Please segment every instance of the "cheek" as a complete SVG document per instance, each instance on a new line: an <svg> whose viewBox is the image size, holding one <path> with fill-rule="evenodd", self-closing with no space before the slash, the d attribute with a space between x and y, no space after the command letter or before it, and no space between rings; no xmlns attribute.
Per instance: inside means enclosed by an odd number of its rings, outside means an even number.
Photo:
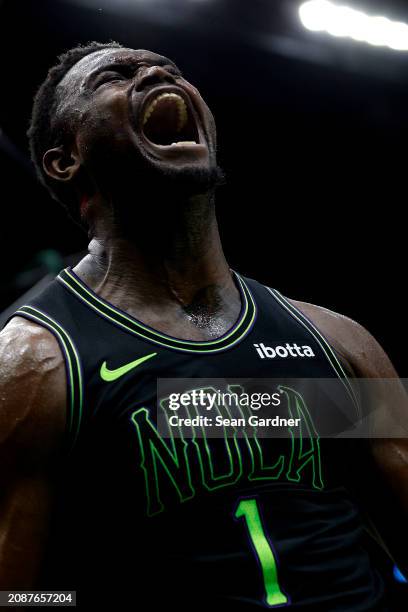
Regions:
<svg viewBox="0 0 408 612"><path fill-rule="evenodd" d="M90 155L100 154L104 152L113 151L119 153L121 149L128 149L133 143L133 132L127 104L124 103L123 96L110 96L109 99L102 99L89 104L88 108L82 113L79 119L76 139L78 150L85 161Z"/></svg>
<svg viewBox="0 0 408 612"><path fill-rule="evenodd" d="M216 149L217 137L216 130L216 126L214 117L211 111L202 98L202 104L206 112L205 111L206 122L206 126L211 143L214 150Z"/></svg>
<svg viewBox="0 0 408 612"><path fill-rule="evenodd" d="M196 94L200 101L201 106L204 112L206 126L205 126L208 131L213 143L213 146L216 147L216 126L214 117L210 109L201 95L197 89L188 82L188 87Z"/></svg>
<svg viewBox="0 0 408 612"><path fill-rule="evenodd" d="M207 111L207 115L209 124L210 131L214 134L214 139L216 134L216 129L215 120L213 115L211 111L204 101L203 103Z"/></svg>

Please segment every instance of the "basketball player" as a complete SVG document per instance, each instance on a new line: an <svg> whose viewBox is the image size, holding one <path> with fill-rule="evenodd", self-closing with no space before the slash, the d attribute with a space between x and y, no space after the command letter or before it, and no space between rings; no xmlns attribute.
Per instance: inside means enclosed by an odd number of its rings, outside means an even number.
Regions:
<svg viewBox="0 0 408 612"><path fill-rule="evenodd" d="M213 116L197 90L171 60L150 51L126 49L115 43L94 43L71 50L52 68L36 96L29 134L32 156L39 176L52 195L89 231L89 253L75 268L63 270L47 289L16 312L1 333L1 437L0 588L7 589L77 590L79 608L105 605L117 610L253 610L282 607L307 612L388 610L382 581L364 541L363 511L350 483L356 475L358 485L387 492L390 515L408 509L408 448L404 440L378 440L347 453L344 446L309 441L306 449L293 439L227 439L218 446L208 439L163 438L155 425L156 383L158 378L336 378L346 381L348 374L369 378L396 378L395 370L379 345L361 325L323 308L291 300L228 267L220 242L214 210L214 192L224 179L216 160L216 134ZM402 570L406 569L405 533L388 543ZM322 409L332 410L329 398Z"/></svg>

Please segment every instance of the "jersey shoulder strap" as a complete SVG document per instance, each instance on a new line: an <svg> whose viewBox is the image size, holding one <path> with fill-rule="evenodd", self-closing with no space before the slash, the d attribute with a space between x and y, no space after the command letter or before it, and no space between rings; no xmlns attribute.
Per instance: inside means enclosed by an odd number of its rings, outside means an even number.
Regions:
<svg viewBox="0 0 408 612"><path fill-rule="evenodd" d="M361 403L359 399L357 390L351 381L355 377L350 367L337 352L324 335L312 321L287 298L278 291L265 285L267 290L287 313L311 335L320 348L336 376L343 382L348 394L354 405L359 419L362 415Z"/></svg>

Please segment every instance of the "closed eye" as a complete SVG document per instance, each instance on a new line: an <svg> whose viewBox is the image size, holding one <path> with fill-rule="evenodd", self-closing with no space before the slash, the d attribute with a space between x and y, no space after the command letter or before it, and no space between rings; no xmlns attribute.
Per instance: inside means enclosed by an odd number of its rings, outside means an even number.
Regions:
<svg viewBox="0 0 408 612"><path fill-rule="evenodd" d="M118 81L122 81L126 80L125 75L115 71L106 71L98 76L94 83L94 89L98 88L102 85L108 83L112 83Z"/></svg>
<svg viewBox="0 0 408 612"><path fill-rule="evenodd" d="M115 65L115 70L103 70L94 80L93 85L93 89L96 90L101 86L109 83L110 84L115 82L124 81L134 76L135 70L134 66L130 66L122 65L118 71ZM170 74L178 78L182 78L182 74L175 65L166 65L162 67ZM147 64L139 64L138 67L139 68L143 65Z"/></svg>
<svg viewBox="0 0 408 612"><path fill-rule="evenodd" d="M177 77L182 77L182 73L174 66L170 65L166 65L162 67L171 74Z"/></svg>

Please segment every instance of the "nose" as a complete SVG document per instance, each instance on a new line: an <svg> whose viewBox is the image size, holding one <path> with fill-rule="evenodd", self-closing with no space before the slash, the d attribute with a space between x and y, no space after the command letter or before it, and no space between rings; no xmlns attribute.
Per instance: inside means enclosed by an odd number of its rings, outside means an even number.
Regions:
<svg viewBox="0 0 408 612"><path fill-rule="evenodd" d="M152 66L148 67L142 67L139 71L140 75L138 79L137 83L135 87L136 91L143 91L146 87L151 86L165 82L174 83L175 81L173 75L160 66Z"/></svg>

